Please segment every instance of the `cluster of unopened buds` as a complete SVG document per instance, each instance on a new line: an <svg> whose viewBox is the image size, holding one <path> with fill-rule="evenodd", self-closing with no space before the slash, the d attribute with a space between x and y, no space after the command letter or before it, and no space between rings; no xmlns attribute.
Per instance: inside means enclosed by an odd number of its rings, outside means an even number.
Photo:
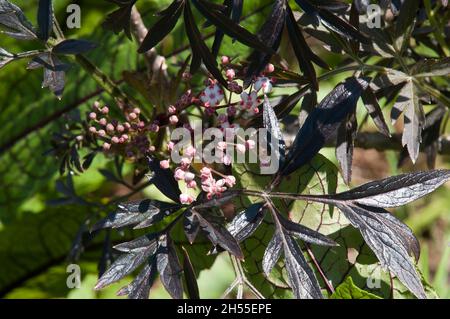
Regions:
<svg viewBox="0 0 450 319"><path fill-rule="evenodd" d="M111 110L106 106L100 106L100 102L95 102L92 110L88 115L90 122L89 133L99 138L102 142L102 149L106 152L110 152L114 150L123 151L128 158L134 157L140 153L143 154L153 150L147 133L153 128L140 119L141 110L138 107L124 113L126 121L122 122L111 118L109 114Z"/></svg>
<svg viewBox="0 0 450 319"><path fill-rule="evenodd" d="M229 188L234 186L236 182L235 176L229 175L224 175L218 172L214 171L216 175L221 176L220 180L213 177L213 169L203 166L200 170L200 174L198 177L193 171L191 165L194 159L197 150L192 146L188 146L185 150L179 164L174 171L174 176L177 181L184 182L185 188L195 190L199 187L196 180L199 178L201 183L200 188L205 192L208 199L210 199L215 196L219 197ZM184 204L189 204L194 201L194 197L186 191L180 195L180 202ZM170 160L161 160L159 166L163 169L168 169L170 166Z"/></svg>

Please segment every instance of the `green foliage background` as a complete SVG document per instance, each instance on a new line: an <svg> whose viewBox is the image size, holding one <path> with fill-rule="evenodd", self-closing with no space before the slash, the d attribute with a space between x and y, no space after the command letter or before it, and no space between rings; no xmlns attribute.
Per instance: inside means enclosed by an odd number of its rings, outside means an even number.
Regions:
<svg viewBox="0 0 450 319"><path fill-rule="evenodd" d="M93 288L97 279L97 264L100 254L99 244L95 244L83 256L80 263L82 271L82 283L80 289L68 289L66 283L67 254L81 224L92 209L81 205L51 206L48 201L59 197L54 184L58 179L58 165L54 157L44 155L49 148L50 136L61 129L69 118L78 118L96 98L106 103L113 103L110 97L104 94L89 98L98 89L94 81L75 64L67 74L67 85L63 99L58 102L50 92L40 89L42 78L42 71L26 71L26 61L12 63L0 71L0 290L0 298L116 298L115 293L121 286L130 281L129 277L100 292L94 292ZM421 201L395 211L410 226L421 241L422 253L419 265L425 280L430 283L440 297L449 298L450 231L448 225L450 221L450 204L449 187L445 186ZM82 29L65 30L67 37L88 39L96 42L101 46L87 55L91 60L115 80L120 80L123 70L135 70L142 66L143 62L136 52L137 46L122 34L117 36L99 27L106 14L115 7L105 1L73 1L61 0L55 2L57 18L63 22L66 16L65 7L70 3L80 4L82 12ZM99 155L87 173L73 178L79 195L93 202L105 203L113 193L120 193L115 184L106 179L97 169L111 166L111 162ZM227 255L222 254L209 269L202 271L199 278L200 295L204 298L219 298L235 277ZM165 55L187 44L184 31L178 26L159 48L161 54ZM165 6L169 1L152 1L138 2L146 24L150 25L156 19L150 14ZM335 298L371 298L370 294L358 290L350 280L346 280L343 287L336 291ZM33 44L14 40L0 35L1 46L13 53L33 49ZM18 0L13 2L22 8L30 20L35 24L37 1ZM230 39L226 37L222 53L232 56L248 54L248 50L243 46L232 44ZM385 153L386 175L399 173L396 167L397 153L389 151ZM336 77L327 82L321 82L319 100L342 78ZM255 16L245 20L244 25L254 32L261 23L261 17ZM168 298L167 294L158 283L151 292L151 298ZM245 13L269 1L246 1ZM340 62L338 56L319 51L332 66ZM321 153L336 163L334 150L325 148ZM156 195L154 188L147 188L139 197ZM440 158L438 167L450 167L448 158ZM184 52L172 58L168 62L181 61L188 53ZM373 153L361 152L360 157L374 156ZM282 46L282 50L286 50L289 57L289 49ZM366 163L371 163L372 159L367 157ZM290 92L286 89L279 94ZM138 97L137 92L131 92Z"/></svg>

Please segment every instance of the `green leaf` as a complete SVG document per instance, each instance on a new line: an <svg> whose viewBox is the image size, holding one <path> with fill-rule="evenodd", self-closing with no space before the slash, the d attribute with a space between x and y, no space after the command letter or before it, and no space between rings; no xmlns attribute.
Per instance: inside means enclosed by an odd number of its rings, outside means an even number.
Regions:
<svg viewBox="0 0 450 319"><path fill-rule="evenodd" d="M351 277L347 277L344 282L337 287L334 292L330 297L330 299L381 299L380 297L361 289L354 284Z"/></svg>

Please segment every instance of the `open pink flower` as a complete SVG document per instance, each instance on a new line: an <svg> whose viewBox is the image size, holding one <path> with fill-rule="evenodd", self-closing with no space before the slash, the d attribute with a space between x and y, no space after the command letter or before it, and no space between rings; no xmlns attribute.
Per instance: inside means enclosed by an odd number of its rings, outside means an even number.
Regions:
<svg viewBox="0 0 450 319"><path fill-rule="evenodd" d="M216 83L212 83L200 94L200 98L204 105L207 106L218 106L221 101L222 101L224 97L224 93L220 86Z"/></svg>
<svg viewBox="0 0 450 319"><path fill-rule="evenodd" d="M266 77L258 77L255 82L254 87L255 90L258 91L261 89L262 89L263 93L270 93L272 90L272 84L270 79Z"/></svg>

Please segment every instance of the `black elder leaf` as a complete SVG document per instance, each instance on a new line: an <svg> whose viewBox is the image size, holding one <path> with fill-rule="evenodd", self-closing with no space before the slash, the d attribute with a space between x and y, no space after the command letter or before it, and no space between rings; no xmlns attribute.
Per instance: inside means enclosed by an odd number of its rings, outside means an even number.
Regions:
<svg viewBox="0 0 450 319"><path fill-rule="evenodd" d="M118 9L109 14L103 23L103 27L112 31L117 34L123 31L130 40L131 38L131 32L130 28L131 24L131 12L133 7L137 0L126 0L122 1L112 0L107 0L107 1L115 3L120 6Z"/></svg>
<svg viewBox="0 0 450 319"><path fill-rule="evenodd" d="M167 9L160 13L161 17L149 30L146 36L142 42L138 50L139 53L143 53L151 49L155 46L171 32L175 26L183 10L184 4L184 0L174 0L171 4Z"/></svg>
<svg viewBox="0 0 450 319"><path fill-rule="evenodd" d="M105 238L103 242L102 253L99 261L97 265L98 275L100 277L104 274L107 269L109 268L113 261L113 256L112 252L110 230L105 231Z"/></svg>
<svg viewBox="0 0 450 319"><path fill-rule="evenodd" d="M86 40L80 40L68 39L70 40L65 40L57 44L52 50L53 53L57 54L68 55L72 55L81 54L92 50L96 48L97 46L98 45L94 43Z"/></svg>
<svg viewBox="0 0 450 319"><path fill-rule="evenodd" d="M264 52L273 53L273 50L269 47L264 42L228 17L221 12L216 9L214 5L207 1L203 0L191 0L194 5L205 18L226 34L244 44L248 46L259 50Z"/></svg>
<svg viewBox="0 0 450 319"><path fill-rule="evenodd" d="M414 21L416 17L416 13L419 8L419 1L414 0L412 1L402 1L402 6L401 4L400 12L397 18L395 25L395 32L397 37L401 36L405 33L407 29Z"/></svg>
<svg viewBox="0 0 450 319"><path fill-rule="evenodd" d="M202 198L203 193L201 193L197 199L198 203L196 202L194 208L197 210L215 207L219 207L231 201L241 194L243 192L240 190L227 190L227 191L223 193L219 196L215 196L210 199L200 199L201 196Z"/></svg>
<svg viewBox="0 0 450 319"><path fill-rule="evenodd" d="M408 250L411 246L409 236L405 238L405 233L399 232L399 228L392 225L391 221L393 217L389 212L379 209L373 210L371 207L359 205L352 205L338 204L337 206L345 215L354 227L359 229L365 241L376 255L383 267L389 269L417 298L426 298L425 292L418 274L410 259ZM414 238L413 245L417 246L417 242ZM396 222L397 226L400 222Z"/></svg>
<svg viewBox="0 0 450 319"><path fill-rule="evenodd" d="M335 241L320 233L302 225L298 223L291 222L279 214L278 218L284 228L289 234L294 236L306 242L318 245L327 246L336 246L338 245Z"/></svg>
<svg viewBox="0 0 450 319"><path fill-rule="evenodd" d="M197 235L200 229L200 224L196 215L191 210L187 210L184 214L184 223L183 221L185 235L190 243L191 244L194 242Z"/></svg>
<svg viewBox="0 0 450 319"><path fill-rule="evenodd" d="M50 35L53 23L53 7L52 0L39 0L38 10L38 14L37 18L39 30L38 33L40 39L46 41L47 41Z"/></svg>
<svg viewBox="0 0 450 319"><path fill-rule="evenodd" d="M127 295L131 299L149 299L150 290L156 278L157 272L156 262L156 258L151 257L149 261L146 265L136 277L130 284L122 288L117 294L118 296Z"/></svg>
<svg viewBox="0 0 450 319"><path fill-rule="evenodd" d="M422 133L422 142L423 150L426 155L428 169L435 169L435 163L439 145L440 132L441 124L447 111L448 110L444 107L439 106L426 114L425 123ZM401 167L409 156L408 151L405 146L400 153L398 163L398 167Z"/></svg>
<svg viewBox="0 0 450 319"><path fill-rule="evenodd" d="M264 217L266 209L264 206L264 203L256 203L251 205L243 211L236 215L228 226L227 229L236 240L240 242L251 236L261 223Z"/></svg>
<svg viewBox="0 0 450 319"><path fill-rule="evenodd" d="M306 261L300 248L294 238L288 235L283 234L282 236L283 248L285 260L285 264L288 276L289 285L293 290L294 296L299 299L321 299L323 298L316 276Z"/></svg>
<svg viewBox="0 0 450 319"><path fill-rule="evenodd" d="M125 242L114 246L113 249L123 252L130 253L142 251L150 249L151 250L156 251L158 243L159 233L151 233L139 237L131 241Z"/></svg>
<svg viewBox="0 0 450 319"><path fill-rule="evenodd" d="M10 62L12 62L14 59L14 55L11 53L0 47L0 69Z"/></svg>
<svg viewBox="0 0 450 319"><path fill-rule="evenodd" d="M354 146L354 141L356 137L357 131L357 124L356 113L351 113L346 121L342 122L338 130L336 148L336 156L340 165L344 181L347 185L351 182L352 169L353 152Z"/></svg>
<svg viewBox="0 0 450 319"><path fill-rule="evenodd" d="M267 277L271 274L270 273L280 258L283 251L283 245L282 236L280 232L275 232L275 233L270 241L267 246L263 256L262 265L264 273Z"/></svg>
<svg viewBox="0 0 450 319"><path fill-rule="evenodd" d="M119 228L127 226L136 225L141 226L145 221L145 227L150 225L157 221L158 221L174 212L180 206L154 200L148 199L126 203L122 203L118 205L118 210L112 213L92 226L91 231L107 228Z"/></svg>
<svg viewBox="0 0 450 319"><path fill-rule="evenodd" d="M307 14L315 18L320 20L326 27L346 38L358 41L362 43L369 44L371 40L356 29L356 28L343 19L335 15L327 9L323 7L314 6L310 1L306 0L296 0L296 2L302 9Z"/></svg>
<svg viewBox="0 0 450 319"><path fill-rule="evenodd" d="M319 104L309 115L297 134L292 147L281 170L281 175L288 175L311 160L320 150L326 143L336 136L336 131L343 121L347 118L348 114L354 113L356 107L357 101L361 95L363 90L367 88L368 83L365 79L351 77L346 79L343 83L337 85Z"/></svg>
<svg viewBox="0 0 450 319"><path fill-rule="evenodd" d="M47 87L53 92L58 99L61 99L65 86L65 71L55 71L53 70L62 64L56 56L50 55L48 63L53 67L51 68L44 68L44 79L42 83L43 88Z"/></svg>
<svg viewBox="0 0 450 319"><path fill-rule="evenodd" d="M195 22L189 2L186 2L184 12L184 19L187 35L189 39L195 60L196 63L195 66L198 67L199 59L198 61L199 56L203 62L205 66L215 79L220 82L223 86L227 87L228 85L227 81L223 77L222 73L218 68L216 59L212 53L208 49ZM193 72L192 67L190 72Z"/></svg>
<svg viewBox="0 0 450 319"><path fill-rule="evenodd" d="M286 7L287 5L285 0L276 0L273 7L271 15L258 32L258 38L274 51L268 52L260 50L256 50L252 52L248 59L250 63L248 67L245 79L245 86L247 87L255 77L261 73L269 62L273 54L277 51L281 41L282 33L286 17Z"/></svg>
<svg viewBox="0 0 450 319"><path fill-rule="evenodd" d="M180 201L179 197L181 194L178 183L175 179L173 174L170 169L163 169L161 168L158 160L148 156L149 167L152 172L152 175L150 179L153 184L167 197L176 202Z"/></svg>
<svg viewBox="0 0 450 319"><path fill-rule="evenodd" d="M189 255L184 247L182 247L183 257L183 270L186 286L186 288L189 299L200 299L199 290L197 282L196 274L191 261L189 257Z"/></svg>
<svg viewBox="0 0 450 319"><path fill-rule="evenodd" d="M416 200L430 193L450 179L450 170L430 170L432 171L416 172L389 177L378 181L370 182L345 192L334 195L326 195L326 197L339 201L350 201L369 206L388 208L401 206Z"/></svg>
<svg viewBox="0 0 450 319"><path fill-rule="evenodd" d="M312 64L313 60L320 63L322 67L327 64L322 63L322 60L315 55L307 44L301 30L296 21L292 11L288 5L287 10L287 17L286 22L289 38L301 70L305 75L312 83L312 87L314 90L318 90L318 84L314 67Z"/></svg>
<svg viewBox="0 0 450 319"><path fill-rule="evenodd" d="M6 31L0 31L3 33L14 38L22 40L27 40L36 39L37 37L33 28L32 24L28 21L23 12L19 7L13 4L6 0L0 0L0 26L6 27Z"/></svg>
<svg viewBox="0 0 450 319"><path fill-rule="evenodd" d="M278 119L266 95L264 96L263 111L263 126L267 129L268 137L268 146L270 146L271 151L275 153L276 159L277 157L279 164L279 168L283 165L285 158L285 142L281 130L279 126ZM273 146L278 146L274 148Z"/></svg>
<svg viewBox="0 0 450 319"><path fill-rule="evenodd" d="M182 276L182 268L179 261L174 245L170 237L166 234L161 236L159 243L159 247L157 253L156 260L157 258L157 268L160 274L160 278L161 282L172 298L177 299L182 299L183 295L183 288L181 274Z"/></svg>
<svg viewBox="0 0 450 319"><path fill-rule="evenodd" d="M240 247L238 242L223 225L207 219L198 212L193 211L200 225L202 231L208 238L214 246L219 246L231 253L233 255L240 259L243 259L243 253Z"/></svg>
<svg viewBox="0 0 450 319"><path fill-rule="evenodd" d="M372 90L369 86L362 94L362 99L367 110L374 122L380 132L389 137L390 136L389 129L383 115L381 108L379 104L376 96Z"/></svg>
<svg viewBox="0 0 450 319"><path fill-rule="evenodd" d="M226 8L224 14L229 17L231 16L231 20L236 24L238 24L241 18L242 13L243 9L243 0L224 0L224 5ZM214 40L212 47L212 52L214 56L218 55L223 38L225 33L217 27Z"/></svg>
<svg viewBox="0 0 450 319"><path fill-rule="evenodd" d="M152 245L146 249L142 249L134 251L133 252L120 255L116 260L105 273L101 276L96 285L94 289L98 290L104 287L121 279L129 274L133 271L149 258L153 254L155 253L156 248Z"/></svg>

